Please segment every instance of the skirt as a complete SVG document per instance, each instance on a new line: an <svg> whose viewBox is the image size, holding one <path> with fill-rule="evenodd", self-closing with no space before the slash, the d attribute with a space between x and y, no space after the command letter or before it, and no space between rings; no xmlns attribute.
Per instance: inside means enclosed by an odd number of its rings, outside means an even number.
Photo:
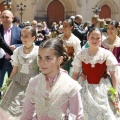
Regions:
<svg viewBox="0 0 120 120"><path fill-rule="evenodd" d="M108 90L111 85L110 80L108 78L106 79L103 78L101 79L99 84L89 84L86 79L85 81L84 81L80 79L78 81L81 85L82 86L82 90L80 91L81 93L82 103L83 101L84 115L85 116L84 120L120 120L120 115L119 115L114 111L116 111L111 101L109 100L108 95Z"/></svg>
<svg viewBox="0 0 120 120"><path fill-rule="evenodd" d="M9 86L1 102L0 107L5 111L12 115L13 117L17 117L21 115L24 101L25 95L25 93L27 86L21 86L18 82L14 81L9 85Z"/></svg>

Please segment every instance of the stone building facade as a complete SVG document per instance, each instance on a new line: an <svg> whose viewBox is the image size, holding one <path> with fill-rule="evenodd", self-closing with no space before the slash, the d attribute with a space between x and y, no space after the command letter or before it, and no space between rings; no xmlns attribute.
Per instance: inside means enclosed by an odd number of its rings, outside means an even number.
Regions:
<svg viewBox="0 0 120 120"><path fill-rule="evenodd" d="M96 6L102 10L99 13L100 17L102 18L106 18L110 17L112 19L120 21L120 0L11 0L12 3L11 8L12 13L13 11L14 16L19 16L17 17L21 18L20 11L17 11L17 5L21 5L20 4L22 1L23 5L26 5L25 11L23 11L22 20L25 21L31 21L34 19L38 20L39 21L46 21L50 24L54 21L58 22L59 20L63 20L70 17L70 16L74 16L77 14L81 14L83 17L83 21L88 21L90 20L92 15L94 14L93 11ZM1 5L2 4L4 0L0 0Z"/></svg>

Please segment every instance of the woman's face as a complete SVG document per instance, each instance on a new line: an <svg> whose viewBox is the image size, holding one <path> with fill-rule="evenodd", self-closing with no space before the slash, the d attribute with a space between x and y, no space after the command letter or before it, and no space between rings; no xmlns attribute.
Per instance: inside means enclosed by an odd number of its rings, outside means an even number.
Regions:
<svg viewBox="0 0 120 120"><path fill-rule="evenodd" d="M71 31L73 27L69 25L70 24L66 21L64 21L63 24L63 32L66 33L71 32Z"/></svg>
<svg viewBox="0 0 120 120"><path fill-rule="evenodd" d="M23 45L27 46L32 45L35 39L35 36L32 37L31 32L25 29L23 29L21 33L21 40L23 44Z"/></svg>
<svg viewBox="0 0 120 120"><path fill-rule="evenodd" d="M61 63L63 59L62 57L56 57L55 52L54 54L54 50L52 50L49 48L41 48L39 49L38 58L38 64L42 73L46 75L51 76L55 74L56 74L56 73L58 70Z"/></svg>
<svg viewBox="0 0 120 120"><path fill-rule="evenodd" d="M101 36L101 32L99 31L92 31L88 37L88 39L90 47L91 47L95 48L100 46L101 45L101 41L102 37Z"/></svg>
<svg viewBox="0 0 120 120"><path fill-rule="evenodd" d="M117 32L117 28L113 25L109 24L107 28L107 29L108 36L116 36L118 31Z"/></svg>
<svg viewBox="0 0 120 120"><path fill-rule="evenodd" d="M95 25L97 24L97 18L92 18L92 24Z"/></svg>

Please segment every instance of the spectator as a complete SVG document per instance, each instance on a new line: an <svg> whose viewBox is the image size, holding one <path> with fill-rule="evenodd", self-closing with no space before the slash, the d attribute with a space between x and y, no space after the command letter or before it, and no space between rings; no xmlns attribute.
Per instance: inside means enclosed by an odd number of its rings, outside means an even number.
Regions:
<svg viewBox="0 0 120 120"><path fill-rule="evenodd" d="M40 23L38 23L37 26L37 41L36 39L35 44L39 46L45 39L46 41L45 31L43 29L43 25Z"/></svg>
<svg viewBox="0 0 120 120"><path fill-rule="evenodd" d="M58 36L58 26L56 22L53 22L52 26L51 27L51 34L52 38L54 38Z"/></svg>
<svg viewBox="0 0 120 120"><path fill-rule="evenodd" d="M91 28L96 27L97 27L98 23L99 16L97 15L93 15L95 16L92 16L91 20L92 24L88 26L88 32Z"/></svg>
<svg viewBox="0 0 120 120"><path fill-rule="evenodd" d="M46 35L50 34L49 33L49 27L48 29L47 25L45 21L43 23L42 21L43 29L44 30Z"/></svg>
<svg viewBox="0 0 120 120"><path fill-rule="evenodd" d="M31 26L35 29L37 28L37 22L38 21L34 20L31 22Z"/></svg>
<svg viewBox="0 0 120 120"><path fill-rule="evenodd" d="M12 22L14 18L12 12L8 10L4 10L1 15L1 19L2 23L0 26L0 33L2 37L10 48L13 50L17 49L15 48L21 45L22 44L21 41L20 37L21 35L21 30L20 28L13 25ZM5 57L1 59L0 58L0 63L3 62L2 67L1 65L2 69L0 69L0 87L2 87L3 82L5 73L8 72L8 76L9 76L12 70L12 66L10 62L11 58L7 53L6 53Z"/></svg>
<svg viewBox="0 0 120 120"><path fill-rule="evenodd" d="M18 17L14 17L13 22L14 25L18 27L23 28L24 26L20 23L20 19Z"/></svg>
<svg viewBox="0 0 120 120"><path fill-rule="evenodd" d="M75 22L74 29L72 32L74 35L78 37L81 42L81 48L83 45L84 36L87 32L87 30L83 30L82 26L82 22L83 18L81 15L76 15L75 17L74 24Z"/></svg>

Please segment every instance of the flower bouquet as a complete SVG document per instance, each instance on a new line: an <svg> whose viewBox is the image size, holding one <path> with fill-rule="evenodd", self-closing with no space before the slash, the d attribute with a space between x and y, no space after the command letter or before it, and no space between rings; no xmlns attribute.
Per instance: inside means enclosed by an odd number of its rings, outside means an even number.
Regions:
<svg viewBox="0 0 120 120"><path fill-rule="evenodd" d="M120 106L119 103L120 105L119 101L118 94L116 90L117 89L115 89L112 87L110 87L108 91L108 95L114 106L116 110L117 114L120 114Z"/></svg>
<svg viewBox="0 0 120 120"><path fill-rule="evenodd" d="M12 81L12 79L8 78L7 77L5 84L0 88L0 92L2 92L3 96L5 92L6 92L9 85Z"/></svg>

